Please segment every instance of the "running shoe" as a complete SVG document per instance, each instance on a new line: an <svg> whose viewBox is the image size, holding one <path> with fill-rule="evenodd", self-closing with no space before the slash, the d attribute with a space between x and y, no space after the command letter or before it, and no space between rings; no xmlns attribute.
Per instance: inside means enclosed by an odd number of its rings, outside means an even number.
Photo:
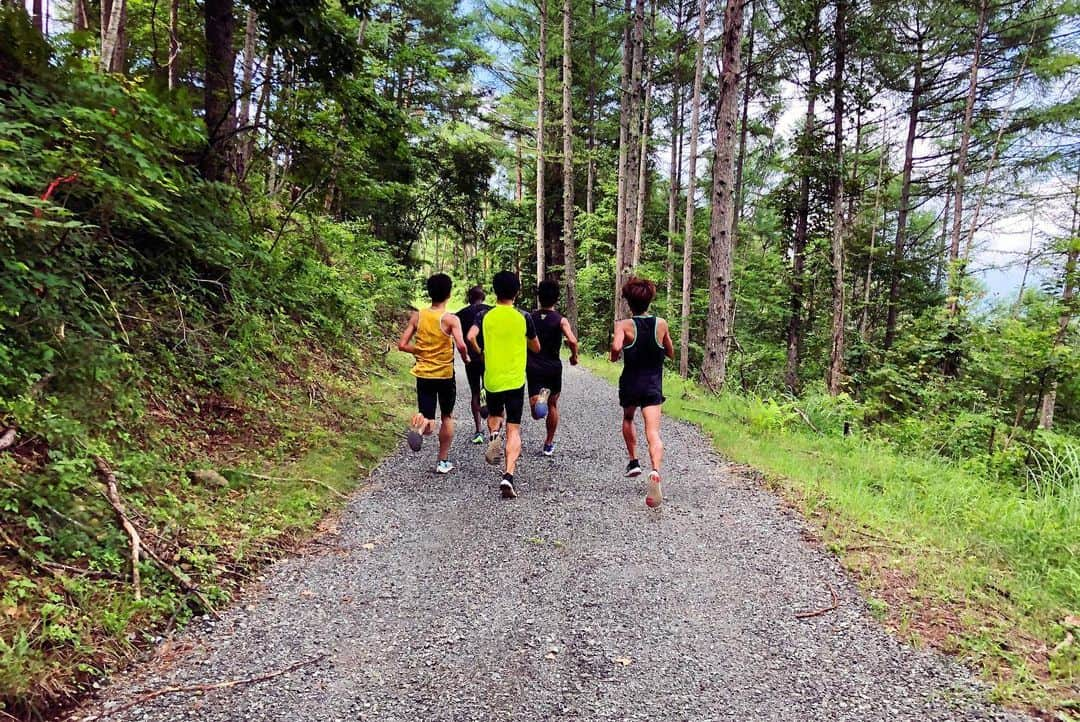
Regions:
<svg viewBox="0 0 1080 722"><path fill-rule="evenodd" d="M532 410L533 417L538 420L546 417L548 412L548 399L551 393L549 389L545 388L541 388L538 395L538 399Z"/></svg>
<svg viewBox="0 0 1080 722"><path fill-rule="evenodd" d="M550 457L554 456L554 444L552 443L550 444L544 444L542 452L543 456Z"/></svg>
<svg viewBox="0 0 1080 722"><path fill-rule="evenodd" d="M508 499L516 498L517 495L513 483L513 475L508 472L504 474L500 484L500 491L503 498Z"/></svg>
<svg viewBox="0 0 1080 722"><path fill-rule="evenodd" d="M500 432L497 432L491 435L491 436L485 452L485 458L486 462L493 465L497 463L502 453L502 440Z"/></svg>
<svg viewBox="0 0 1080 722"><path fill-rule="evenodd" d="M627 465L624 476L628 478L632 478L640 476L643 472L641 465L637 459L631 459Z"/></svg>
<svg viewBox="0 0 1080 722"><path fill-rule="evenodd" d="M436 473L441 474L448 474L455 468L453 464L448 460L438 460L436 468Z"/></svg>
<svg viewBox="0 0 1080 722"><path fill-rule="evenodd" d="M417 452L421 450L423 441L423 437L422 432L424 427L424 423L418 424L420 425L415 424L408 429L406 436L409 447L412 451Z"/></svg>
<svg viewBox="0 0 1080 722"><path fill-rule="evenodd" d="M478 431L474 436L470 442L475 445L479 445L483 443L485 439L484 432Z"/></svg>
<svg viewBox="0 0 1080 722"><path fill-rule="evenodd" d="M658 471L652 470L649 474L649 482L647 495L645 499L646 505L651 508L658 508L662 503L661 477Z"/></svg>

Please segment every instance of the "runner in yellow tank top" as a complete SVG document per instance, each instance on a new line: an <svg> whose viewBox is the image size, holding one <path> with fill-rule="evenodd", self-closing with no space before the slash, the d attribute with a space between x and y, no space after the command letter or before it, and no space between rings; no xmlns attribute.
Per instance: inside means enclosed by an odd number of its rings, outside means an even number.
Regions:
<svg viewBox="0 0 1080 722"><path fill-rule="evenodd" d="M412 313L398 343L399 350L414 355L415 362L412 372L416 379L418 413L413 417L407 436L410 447L415 451L420 451L423 435L433 434L437 408L441 415L442 422L439 433L439 456L436 468L437 473L449 473L454 467L447 457L454 430L452 415L456 398L456 381L454 377L454 346L458 348L463 360L469 362L469 355L464 342L460 320L457 316L446 311L446 302L451 293L452 281L446 274L436 274L427 279L427 288L431 301L431 307Z"/></svg>
<svg viewBox="0 0 1080 722"><path fill-rule="evenodd" d="M515 308L514 302L520 290L520 281L514 273L504 270L494 276L492 286L497 298L496 306L482 314L468 332L467 339L476 354L483 353L485 365L484 380L489 411L488 422L490 440L484 457L491 465L496 463L502 451L501 426L505 416L506 437L505 444L506 467L499 487L504 498L516 497L513 478L521 446L520 428L525 392L527 348L537 353L541 348L530 316Z"/></svg>

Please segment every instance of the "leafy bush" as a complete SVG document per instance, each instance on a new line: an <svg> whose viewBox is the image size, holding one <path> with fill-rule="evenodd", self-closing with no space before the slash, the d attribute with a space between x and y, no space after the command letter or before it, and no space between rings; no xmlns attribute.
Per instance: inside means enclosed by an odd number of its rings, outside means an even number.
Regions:
<svg viewBox="0 0 1080 722"><path fill-rule="evenodd" d="M143 563L143 599L131 598L126 539L101 496L92 457L99 453L115 467L129 512L213 602L224 599L236 571L288 529L312 520L324 507L310 490L236 479L223 489L197 484L182 474L186 463L205 463L219 447L234 455L266 453L281 439L293 459L317 423L347 429L324 440L329 449L362 419L361 391L348 382L375 372L387 326L406 304L411 275L363 224L329 221L302 208L287 217L271 204L255 205L234 188L203 182L189 167L205 143L201 120L173 108L141 83L100 75L76 58L68 58L37 80L0 82L0 363L0 429L16 428L18 444L0 455L0 544L19 553L4 556L0 578L0 710L29 714L69 698L84 680L112 666L168 618L182 623L200 608L166 573ZM382 439L372 418L362 444ZM340 384L332 399L323 399L320 383ZM340 473L354 480L355 468Z"/></svg>

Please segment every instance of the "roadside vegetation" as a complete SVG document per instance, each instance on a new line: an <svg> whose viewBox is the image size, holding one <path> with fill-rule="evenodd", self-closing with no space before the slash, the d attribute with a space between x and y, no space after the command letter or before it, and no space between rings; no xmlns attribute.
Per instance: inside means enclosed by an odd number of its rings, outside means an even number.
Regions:
<svg viewBox="0 0 1080 722"><path fill-rule="evenodd" d="M9 7L0 11L5 46L0 52L0 518L0 718L37 718L75 700L93 683L196 615L214 614L269 561L295 548L395 442L406 395L400 365L383 342L387 327L397 324L412 292L411 273L366 226L285 206L260 188L239 189L204 179L186 162L203 144L201 124L141 83L99 73L76 54L56 53ZM132 530L141 540L138 554L132 552Z"/></svg>
<svg viewBox="0 0 1080 722"><path fill-rule="evenodd" d="M698 425L729 460L747 465L746 474L755 475L805 515L818 538L860 579L872 611L903 638L954 653L993 683L998 700L1036 708L1064 719L1078 711L1077 680L1080 676L1080 617L1080 487L1071 458L1075 447L1046 445L1043 469L1021 478L987 471L985 459L952 460L915 449L903 441L904 429L864 423L865 410L846 397L834 398L822 393L797 400L732 393L716 394L671 374L665 380L665 413ZM586 365L611 381L617 378L619 367L594 357Z"/></svg>

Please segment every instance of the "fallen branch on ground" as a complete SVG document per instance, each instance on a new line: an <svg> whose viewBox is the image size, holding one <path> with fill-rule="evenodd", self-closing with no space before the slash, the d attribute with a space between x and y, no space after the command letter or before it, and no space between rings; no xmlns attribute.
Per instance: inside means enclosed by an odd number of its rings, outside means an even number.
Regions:
<svg viewBox="0 0 1080 722"><path fill-rule="evenodd" d="M136 601L141 600L141 581L139 567L141 544L141 538L138 532L128 518L119 495L117 481L114 473L102 457L93 456L97 472L106 486L106 496L115 513L120 524L129 538L130 544L130 555L132 582L134 589L134 597Z"/></svg>
<svg viewBox="0 0 1080 722"><path fill-rule="evenodd" d="M694 411L692 412L700 413L719 418L723 418L723 416L717 412L702 408L696 407L686 406L687 410Z"/></svg>
<svg viewBox="0 0 1080 722"><path fill-rule="evenodd" d="M861 536L885 542L894 545L899 545L897 541L884 536L874 534L857 529L852 529L853 532Z"/></svg>
<svg viewBox="0 0 1080 722"><path fill-rule="evenodd" d="M96 720L119 714L139 705L165 695L182 693L214 691L264 681L278 677L324 659L327 654L321 654L314 657L298 662L276 671L255 676L212 683L199 684L184 686L172 686L141 693L134 699L114 709L104 711L92 719Z"/></svg>
<svg viewBox="0 0 1080 722"><path fill-rule="evenodd" d="M300 482L317 484L325 488L340 498L346 500L350 498L345 494L328 483L318 479L306 477L281 477L265 475L238 469L229 469L225 472L239 474L260 480L290 482Z"/></svg>
<svg viewBox="0 0 1080 722"><path fill-rule="evenodd" d="M706 386L708 390L712 392L714 395L719 396L720 392L716 388L709 378L703 374L702 374L700 378L702 383Z"/></svg>
<svg viewBox="0 0 1080 722"><path fill-rule="evenodd" d="M56 570L50 568L38 560L18 543L15 539L10 536L2 526L0 526L0 540L14 551L18 557L28 564L31 569L36 569L46 573L55 578L59 581L59 576Z"/></svg>
<svg viewBox="0 0 1080 722"><path fill-rule="evenodd" d="M819 429L814 425L808 416L803 410L796 406L792 407L795 411L810 428L816 433L821 433Z"/></svg>
<svg viewBox="0 0 1080 722"><path fill-rule="evenodd" d="M186 575L176 569L165 561L151 546L142 544L138 531L126 515L118 491L115 475L102 457L93 456L98 471L106 485L106 495L120 522L131 539L132 543L133 581L136 587L135 598L140 600L141 592L137 566L139 552L143 551L177 582L184 591L196 597L207 612L216 618L220 618L210 602Z"/></svg>
<svg viewBox="0 0 1080 722"><path fill-rule="evenodd" d="M832 600L830 605L816 610L795 613L796 619L806 619L822 615L838 608L839 602L838 596L831 584L827 584Z"/></svg>

